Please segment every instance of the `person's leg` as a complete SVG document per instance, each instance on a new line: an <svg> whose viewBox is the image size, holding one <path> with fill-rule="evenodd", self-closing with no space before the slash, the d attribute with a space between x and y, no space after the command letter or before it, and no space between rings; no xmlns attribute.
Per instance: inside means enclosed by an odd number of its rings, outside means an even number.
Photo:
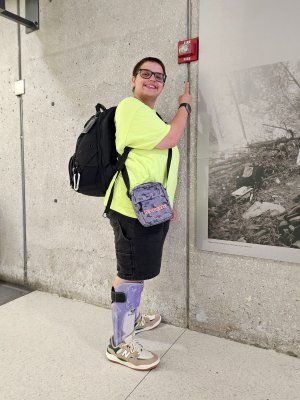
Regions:
<svg viewBox="0 0 300 400"><path fill-rule="evenodd" d="M117 276L116 276L113 282L112 287L116 288L123 283L133 282L138 283L144 283L144 281L133 281L125 280ZM135 310L135 322L138 319L139 315L139 304Z"/></svg>
<svg viewBox="0 0 300 400"><path fill-rule="evenodd" d="M160 270L163 247L165 239L169 229L169 221L162 224L146 228L138 224L137 233L140 239L136 243L135 251L136 257L139 262L139 264L144 266L143 269L144 273L147 278L151 278L159 274ZM159 313L153 314L139 314L139 310L137 309L135 325L135 333L138 333L156 328L161 323L161 316Z"/></svg>
<svg viewBox="0 0 300 400"><path fill-rule="evenodd" d="M124 283L133 283L131 282L136 283L143 283L143 281L137 280L136 281L128 280L123 279L118 276L116 276L112 284L113 287L116 288L121 284Z"/></svg>
<svg viewBox="0 0 300 400"><path fill-rule="evenodd" d="M114 333L107 348L106 355L109 360L124 365L133 369L142 370L149 370L156 367L160 360L157 355L145 349L139 342L134 339L135 329L134 330L135 320L135 314L140 302L140 299L143 288L143 281L131 281L116 277L113 284L112 291L112 311L113 327Z"/></svg>
<svg viewBox="0 0 300 400"><path fill-rule="evenodd" d="M137 223L136 219L124 216L115 212L110 212L109 219L114 231L117 263L118 276L114 279L111 292L112 300L112 311L113 327L114 333L110 340L106 351L106 355L108 359L134 369L144 370L148 370L156 367L160 360L158 356L144 348L135 338L135 321L139 306L141 295L143 288L143 279L150 279L145 272L148 269L141 266L145 264L142 259L136 257L136 242L140 242L140 238L136 231ZM147 259L147 254L144 254L142 258Z"/></svg>
<svg viewBox="0 0 300 400"><path fill-rule="evenodd" d="M124 342L125 338L133 334L135 323L138 313L143 286L143 281L131 281L123 279L117 276L113 281L112 290L112 308L113 334L113 342L116 347L122 342Z"/></svg>

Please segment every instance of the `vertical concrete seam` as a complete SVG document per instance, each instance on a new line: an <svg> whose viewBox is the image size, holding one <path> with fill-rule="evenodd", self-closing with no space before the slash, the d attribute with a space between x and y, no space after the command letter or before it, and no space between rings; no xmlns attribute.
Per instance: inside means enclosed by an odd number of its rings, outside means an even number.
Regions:
<svg viewBox="0 0 300 400"><path fill-rule="evenodd" d="M186 163L187 173L186 171L187 177L187 182L186 205L187 203L186 212L186 327L189 328L189 308L190 298L189 300L190 294L190 276L189 272L190 264L189 266L190 260L189 248L190 244L189 229L190 228L189 219L190 218L189 213L190 191L189 193L190 183L190 132L191 134L190 127L190 118L188 118L187 125L186 145L187 151ZM191 0L187 0L187 39L191 38L190 37L191 31ZM190 83L190 65L191 64L187 63L187 79Z"/></svg>
<svg viewBox="0 0 300 400"><path fill-rule="evenodd" d="M24 146L24 138L23 115L23 95L19 95L19 107L20 129L20 137L21 159L21 170L22 192L22 215L23 237L23 276L25 287L28 283L27 270L27 239L26 216L25 177ZM17 24L18 40L18 79L21 80L22 78L22 70L21 47L21 33L20 24ZM20 15L20 0L17 0L17 14Z"/></svg>

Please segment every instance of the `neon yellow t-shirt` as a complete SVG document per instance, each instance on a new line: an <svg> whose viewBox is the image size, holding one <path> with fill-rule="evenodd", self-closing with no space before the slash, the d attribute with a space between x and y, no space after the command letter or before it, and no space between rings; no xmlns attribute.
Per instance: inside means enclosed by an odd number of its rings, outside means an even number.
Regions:
<svg viewBox="0 0 300 400"><path fill-rule="evenodd" d="M157 149L155 148L167 134L170 130L170 126L161 120L153 109L134 97L128 97L121 101L117 107L115 116L116 132L116 146L118 154L122 154L126 146L133 148L129 154L125 164L128 172L130 183L130 190L140 184L147 182L160 182L165 185L166 168L168 153L167 149ZM127 195L127 190L121 172L115 182L114 193L112 203L110 208L124 215L131 217L136 218L134 210L130 200ZM173 206L175 192L177 184L177 180L179 161L179 151L177 147L172 148L172 158L167 185L167 191L171 205ZM106 193L104 201L106 206L111 189L117 175L115 175Z"/></svg>

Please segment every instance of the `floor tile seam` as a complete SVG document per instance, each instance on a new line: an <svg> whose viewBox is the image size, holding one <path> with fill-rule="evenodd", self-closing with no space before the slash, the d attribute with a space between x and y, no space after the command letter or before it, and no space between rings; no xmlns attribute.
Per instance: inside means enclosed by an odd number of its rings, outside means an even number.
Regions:
<svg viewBox="0 0 300 400"><path fill-rule="evenodd" d="M179 340L188 330L187 328L184 328L183 332L180 333L180 334L170 346L164 353L161 357L161 359L168 353Z"/></svg>
<svg viewBox="0 0 300 400"><path fill-rule="evenodd" d="M161 359L166 355L177 342L184 334L184 333L189 329L185 328L170 346L163 354L160 358ZM146 373L146 374L137 384L133 389L126 397L124 400L128 400L130 397L134 392L142 383L151 372L151 370Z"/></svg>

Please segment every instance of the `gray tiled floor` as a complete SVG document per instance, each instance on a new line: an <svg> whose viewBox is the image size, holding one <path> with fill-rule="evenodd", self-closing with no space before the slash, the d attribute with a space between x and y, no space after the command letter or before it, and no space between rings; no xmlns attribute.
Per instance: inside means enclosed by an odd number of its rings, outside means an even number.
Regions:
<svg viewBox="0 0 300 400"><path fill-rule="evenodd" d="M210 336L164 324L152 331L141 333L138 337L144 345L158 354L161 358L161 362L157 368L149 372L134 371L108 361L105 356L105 350L111 331L111 311L84 303L59 297L55 295L36 291L0 307L0 400L108 400L163 399L227 400L300 400L300 360L292 357Z"/></svg>

